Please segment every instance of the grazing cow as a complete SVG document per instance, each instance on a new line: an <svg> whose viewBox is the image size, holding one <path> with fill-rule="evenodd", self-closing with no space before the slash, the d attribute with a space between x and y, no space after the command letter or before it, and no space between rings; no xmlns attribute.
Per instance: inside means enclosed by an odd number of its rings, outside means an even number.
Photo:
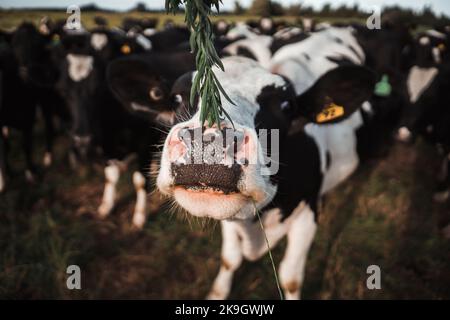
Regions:
<svg viewBox="0 0 450 320"><path fill-rule="evenodd" d="M264 236L256 217L256 210L261 211L262 220L269 243L272 247L286 235L288 239L288 245L279 269L280 280L287 299L299 299L307 255L317 227L316 222L318 203L323 195L347 178L358 166L358 155L356 151L356 131L362 124L361 114L357 111L372 93L375 78L372 72L361 66L342 66L316 77L308 89L297 95L292 85L283 77L270 73L252 60L241 57L224 58L225 73L216 69L216 75L234 104L222 98L223 106L232 120L224 119L219 126L203 129L199 119L199 109L186 121L176 124L170 131L165 141L157 181L158 190L173 198L177 204L195 216L212 218L221 220L223 241L221 267L208 298L215 299L225 299L230 291L233 275L244 258L254 261L267 252ZM304 73L304 77L313 77Z"/></svg>

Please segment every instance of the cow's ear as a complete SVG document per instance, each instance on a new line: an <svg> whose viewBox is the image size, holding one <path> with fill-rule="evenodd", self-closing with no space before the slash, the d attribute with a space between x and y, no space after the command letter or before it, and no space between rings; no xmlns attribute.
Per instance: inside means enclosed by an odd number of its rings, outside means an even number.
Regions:
<svg viewBox="0 0 450 320"><path fill-rule="evenodd" d="M342 66L328 72L318 79L314 85L304 93L296 98L300 114L313 122L320 124L326 124L338 122L347 118L360 107L362 103L370 98L373 92L376 80L375 73L365 67L359 66Z"/></svg>
<svg viewBox="0 0 450 320"><path fill-rule="evenodd" d="M172 108L178 112L182 112L182 113L190 115L195 113L198 100L198 96L194 97L194 103L195 104L191 105L190 96L192 86L192 82L194 77L194 72L187 72L178 78L173 85L171 90L172 104L173 102Z"/></svg>

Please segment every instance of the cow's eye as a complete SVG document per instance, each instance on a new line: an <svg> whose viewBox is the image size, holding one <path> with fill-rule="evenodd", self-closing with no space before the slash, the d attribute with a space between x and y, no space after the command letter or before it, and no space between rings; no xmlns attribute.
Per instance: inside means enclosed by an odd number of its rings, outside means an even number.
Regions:
<svg viewBox="0 0 450 320"><path fill-rule="evenodd" d="M164 95L163 91L158 87L152 87L150 90L149 94L151 99L155 101L158 101L162 99Z"/></svg>
<svg viewBox="0 0 450 320"><path fill-rule="evenodd" d="M284 110L288 110L290 108L290 104L289 101L283 101L281 104L281 109Z"/></svg>

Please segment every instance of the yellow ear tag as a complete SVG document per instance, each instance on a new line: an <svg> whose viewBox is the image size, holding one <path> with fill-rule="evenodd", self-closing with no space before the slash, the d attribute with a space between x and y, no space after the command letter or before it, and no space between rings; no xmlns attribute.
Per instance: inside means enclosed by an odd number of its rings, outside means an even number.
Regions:
<svg viewBox="0 0 450 320"><path fill-rule="evenodd" d="M320 113L316 116L316 122L320 123L327 122L334 119L338 118L344 115L344 107L342 106L336 105L335 103L331 103Z"/></svg>
<svg viewBox="0 0 450 320"><path fill-rule="evenodd" d="M446 47L444 43L440 43L438 46L438 48L440 51L444 51L446 48Z"/></svg>
<svg viewBox="0 0 450 320"><path fill-rule="evenodd" d="M121 51L122 53L127 55L127 54L131 53L131 49L129 45L126 44L121 47Z"/></svg>

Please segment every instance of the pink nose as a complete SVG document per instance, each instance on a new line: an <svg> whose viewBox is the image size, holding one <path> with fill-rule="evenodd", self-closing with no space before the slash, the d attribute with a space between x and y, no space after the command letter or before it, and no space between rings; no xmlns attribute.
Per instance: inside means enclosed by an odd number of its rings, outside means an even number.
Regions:
<svg viewBox="0 0 450 320"><path fill-rule="evenodd" d="M226 165L230 166L234 164L245 166L249 165L250 155L256 151L252 147L252 137L244 130L235 130L231 128L221 128L223 129L195 127L197 128L182 127L173 130L169 139L169 158L171 163L188 165L190 164L219 165Z"/></svg>

